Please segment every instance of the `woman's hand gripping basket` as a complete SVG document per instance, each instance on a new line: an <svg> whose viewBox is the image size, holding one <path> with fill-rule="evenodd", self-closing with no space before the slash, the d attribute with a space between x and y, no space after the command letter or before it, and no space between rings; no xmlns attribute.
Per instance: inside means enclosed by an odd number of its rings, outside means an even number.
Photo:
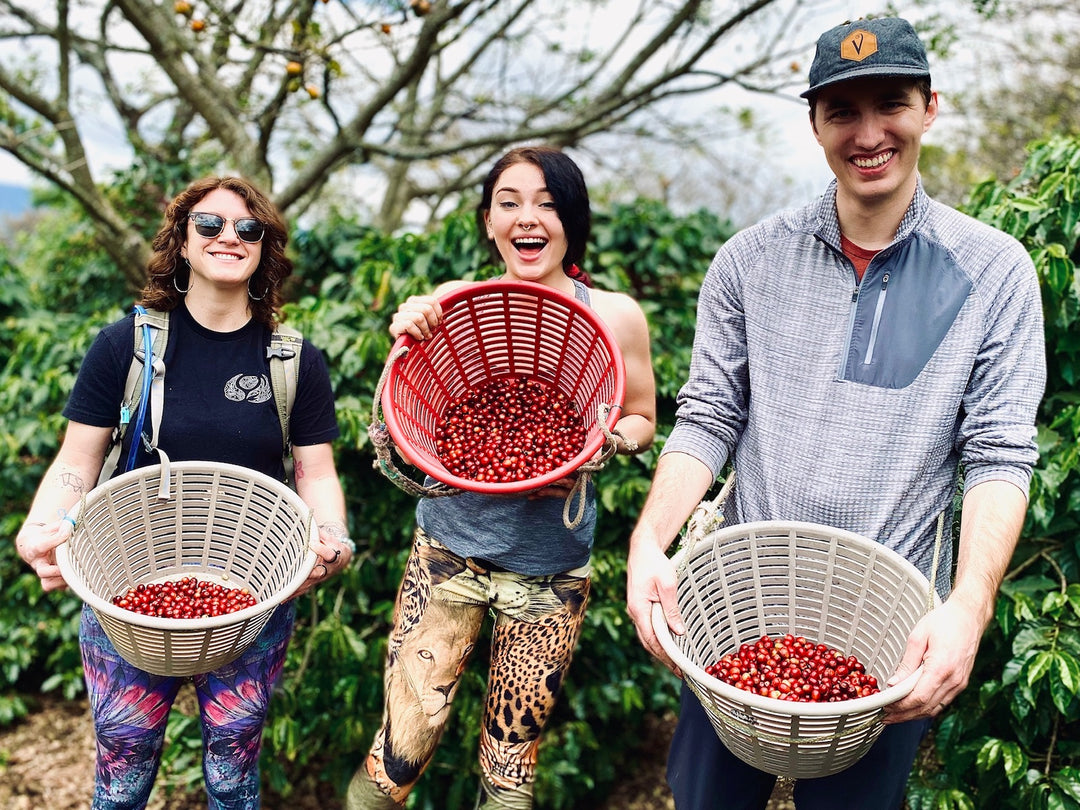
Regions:
<svg viewBox="0 0 1080 810"><path fill-rule="evenodd" d="M866 538L818 524L772 521L720 527L679 551L678 601L687 630L683 636L673 637L658 603L651 619L659 641L705 709L720 740L739 758L762 771L793 779L828 776L849 767L866 754L883 729L883 708L910 693L920 672L871 696L830 703L794 702L752 694L708 675L704 668L740 646L766 635L797 634L857 657L883 685L899 665L910 632L932 604L931 585L917 569L893 551Z"/></svg>
<svg viewBox="0 0 1080 810"><path fill-rule="evenodd" d="M625 373L621 353L609 329L588 306L550 287L528 282L489 281L463 285L439 298L444 318L430 339L419 341L405 334L395 342L388 359L375 403L385 414L385 430L376 413L370 432L380 458L375 465L402 489L415 495L436 496L468 491L490 494L512 494L538 490L577 471L588 473L600 468L614 450L613 429L619 417L625 389ZM585 429L585 444L569 461L535 477L503 482L479 481L453 474L439 457L436 431L449 406L494 380L532 379L557 390L573 404ZM401 457L440 484L435 487L422 487L398 472L388 451L392 443Z"/></svg>
<svg viewBox="0 0 1080 810"><path fill-rule="evenodd" d="M72 514L75 524L71 537L57 548L57 561L66 582L93 610L110 640L127 661L151 673L170 676L185 676L213 671L239 657L264 628L273 611L299 588L315 565L317 527L309 509L293 490L266 475L239 466L204 462L176 462L139 468L116 477L91 490ZM252 606L224 615L191 619L161 618L143 615L112 604L111 599L137 585L177 580L187 575L233 588L246 588L258 601Z"/></svg>

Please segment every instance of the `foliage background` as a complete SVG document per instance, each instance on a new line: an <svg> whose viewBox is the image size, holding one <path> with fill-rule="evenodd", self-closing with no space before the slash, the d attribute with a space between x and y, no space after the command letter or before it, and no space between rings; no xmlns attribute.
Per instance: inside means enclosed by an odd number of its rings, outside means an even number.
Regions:
<svg viewBox="0 0 1080 810"><path fill-rule="evenodd" d="M381 715L383 661L393 602L409 546L415 502L375 471L366 427L376 418L371 402L391 343L385 327L398 301L452 278L484 278L494 273L469 210L449 215L433 233L392 236L339 217L295 233L292 244L299 269L287 318L325 352L331 370L343 436L337 446L337 462L347 496L352 534L359 544L357 565L300 603L300 623L292 645L286 681L276 698L265 740L263 770L268 787L284 796L324 779L341 790L366 751ZM0 485L6 500L0 531L12 537L63 433L61 411L85 348L101 326L122 315L128 296L118 278L112 286L91 281L103 259L90 243L82 244L61 199L47 201L59 212L46 218L1 260L0 405L9 416L0 432ZM646 717L673 709L677 694L673 679L639 647L624 609L625 541L649 483L655 450L636 457L615 459L597 480L602 516L597 538L593 594L583 637L559 711L543 748L539 799L543 807L588 806L609 789L627 760ZM696 289L715 249L732 229L705 211L678 218L659 203L642 200L595 213L588 269L598 285L628 291L641 299L651 321L658 374L662 432L673 422L675 392L688 367ZM78 695L83 687L77 644L78 599L70 593L42 595L35 577L19 562L11 543L0 548L0 719L10 721L33 707L26 702L39 690ZM486 651L481 645L456 697L453 722L410 807L444 810L471 805L475 790L477 727L486 676ZM173 712L165 785L198 781L198 731L195 719Z"/></svg>
<svg viewBox="0 0 1080 810"><path fill-rule="evenodd" d="M1025 169L1010 183L986 182L973 190L966 207L971 213L1022 239L1037 264L1044 295L1050 378L1039 426L1040 461L1023 536L967 690L935 727L935 745L912 778L908 797L911 808L1080 808L1080 550L1076 516L1080 498L1080 398L1078 394L1080 289L1074 270L1080 255L1080 139L1057 139L1033 145ZM284 798L296 791L341 791L365 752L379 719L386 632L412 529L412 500L375 472L366 426L377 417L371 402L390 343L385 327L398 300L450 278L482 278L492 274L469 212L462 208L429 232L390 236L339 215L293 234L298 269L288 317L326 353L332 372L343 436L336 449L360 563L300 602L300 622L265 738L262 769L268 790ZM0 466L0 535L13 538L39 479L57 449L64 427L60 413L86 347L101 326L122 315L130 299L121 276L93 240L84 218L63 196L41 200L47 210L10 245L0 245ZM617 458L597 479L601 510L596 546L594 592L583 637L559 710L542 747L538 805L558 810L595 807L632 759L646 717L675 710L677 683L642 651L624 610L625 542L648 486L657 448L636 458ZM626 291L640 299L650 318L659 402L659 446L673 423L675 395L689 365L697 287L715 249L731 234L731 225L704 211L678 216L655 201L641 200L598 210L586 267L600 286ZM83 690L77 643L78 600L68 593L46 595L7 542L0 549L0 722L12 722L33 708L34 696L44 691L76 696ZM475 791L477 724L485 681L482 648L463 680L449 732L409 805L416 810L452 810L470 805ZM158 782L166 791L199 780L197 721L177 711L171 717L165 770ZM138 201L139 177L121 174L111 193Z"/></svg>

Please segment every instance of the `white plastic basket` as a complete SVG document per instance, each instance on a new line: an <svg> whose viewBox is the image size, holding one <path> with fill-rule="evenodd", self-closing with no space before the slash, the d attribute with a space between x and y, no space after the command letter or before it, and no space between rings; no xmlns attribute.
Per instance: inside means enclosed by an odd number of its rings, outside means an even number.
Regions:
<svg viewBox="0 0 1080 810"><path fill-rule="evenodd" d="M652 623L662 647L683 672L685 681L701 702L722 742L739 758L762 771L794 779L828 776L849 767L865 755L883 730L883 708L910 693L920 672L871 696L830 703L793 702L755 695L707 675L704 668L746 643L767 635L797 634L857 657L880 684L886 684L901 660L909 633L933 604L930 583L911 563L879 543L849 532L811 523L769 521L736 525L715 530L680 551L676 558L679 574L678 602L688 632L673 638L659 604L654 606Z"/></svg>
<svg viewBox="0 0 1080 810"><path fill-rule="evenodd" d="M312 547L319 535L310 510L295 492L275 479L241 466L204 462L175 462L165 467L166 481L162 481L162 464L145 467L118 476L91 490L72 513L75 524L71 537L57 548L57 561L66 582L93 610L110 640L125 659L146 671L161 675L184 676L212 671L238 658L262 631L275 608L290 597L304 581L317 561ZM234 588L247 588L258 601L251 607L216 617L176 619L145 616L112 604L111 599L136 585L180 579L188 575Z"/></svg>

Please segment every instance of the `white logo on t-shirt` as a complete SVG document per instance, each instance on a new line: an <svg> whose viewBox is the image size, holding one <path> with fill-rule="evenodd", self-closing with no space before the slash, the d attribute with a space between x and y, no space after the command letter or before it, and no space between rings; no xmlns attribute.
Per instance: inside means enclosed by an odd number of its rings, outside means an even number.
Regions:
<svg viewBox="0 0 1080 810"><path fill-rule="evenodd" d="M227 381L224 390L225 395L229 400L237 402L246 401L256 404L264 403L272 398L272 389L266 375L243 375L239 374Z"/></svg>

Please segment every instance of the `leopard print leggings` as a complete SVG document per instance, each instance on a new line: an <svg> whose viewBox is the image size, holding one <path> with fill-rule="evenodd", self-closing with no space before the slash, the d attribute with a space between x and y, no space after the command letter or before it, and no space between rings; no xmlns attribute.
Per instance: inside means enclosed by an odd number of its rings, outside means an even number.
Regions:
<svg viewBox="0 0 1080 810"><path fill-rule="evenodd" d="M559 695L581 630L590 584L589 567L551 576L527 576L495 569L479 560L461 558L418 528L397 600L386 666L384 719L367 758L354 777L346 804L347 810L382 810L402 805L434 754L460 679L489 610L494 614L488 688L480 738L479 756L482 778L477 808L525 810L532 807L532 791L540 736Z"/></svg>

